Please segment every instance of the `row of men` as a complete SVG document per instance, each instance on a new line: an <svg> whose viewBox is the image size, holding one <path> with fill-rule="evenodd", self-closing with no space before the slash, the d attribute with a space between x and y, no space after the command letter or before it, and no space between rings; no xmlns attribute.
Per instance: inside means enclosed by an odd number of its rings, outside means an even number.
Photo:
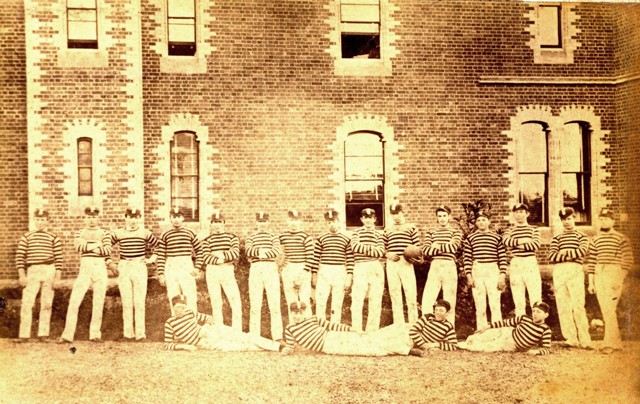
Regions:
<svg viewBox="0 0 640 404"><path fill-rule="evenodd" d="M409 324L418 320L415 274L411 257L405 258L405 251L419 247L419 255L432 259L422 298L422 307L432 307L440 291L452 306L447 318L454 325L457 282L456 253L463 247L465 273L472 288L476 309L476 327L480 329L487 324L486 307L488 298L492 322L501 321L500 292L505 289L507 268L517 316L525 314L527 292L530 302L541 301L541 280L535 253L540 246L540 231L526 222L530 211L525 203L513 206L515 224L501 237L491 229L488 212L478 211L475 223L477 230L464 239L459 231L450 225L451 209L441 205L435 211L438 227L427 233L424 243L420 242L416 226L406 222L401 204L392 204L389 209L394 222L382 233L375 229L375 210L367 208L362 210L362 225L350 237L339 230L338 214L334 209L324 212L328 230L315 240L302 230L301 213L294 210L288 212L290 230L278 236L269 230L269 215L263 212L256 214L256 232L247 237L244 248L251 265L249 276L250 332L259 335L262 298L266 290L271 317L271 337L276 340L282 339L283 331L280 309L280 277L276 259L283 249L286 263L282 270L282 283L287 304L299 300L305 303L309 315L311 288L315 286L316 314L324 319L328 297L332 296L331 321L341 323L343 294L351 288L351 325L361 331L364 300L368 296L367 332L379 329L385 273L381 260L386 258L386 272L392 304L394 323L404 323L402 290L405 294ZM125 227L110 234L98 226L98 209L86 208L86 227L78 232L73 245L81 254L79 275L74 284L61 341L72 342L75 333L78 308L89 286L93 283L94 295L90 340L101 341L100 329L107 275L105 265L119 275L118 281L123 303L124 339L145 339L146 263L157 261L159 280L167 289L168 297L185 294L192 311L197 312L196 277L205 269L215 322L222 322L221 288L225 292L232 308L232 326L241 331L241 303L234 268L239 252L238 238L224 230L225 220L219 211L212 214L210 235L203 241L183 225L184 215L178 208L171 211L172 228L158 238L139 225L140 210L128 209L125 213ZM567 207L558 213L566 229L552 241L548 259L555 263L554 286L562 331L569 346L591 347L584 305L584 275L582 267L589 245L587 237L575 229L574 211ZM42 303L39 336L47 337L53 291L51 287L61 268L61 248L59 238L45 230L49 216L43 211L37 211L35 220L38 230L25 235L19 244L16 261L21 281L24 286L20 338L30 338L31 313L36 294L42 285ZM613 212L604 208L600 214L601 230L592 241L588 269L590 293L597 293L605 323L605 346L613 350L621 346L614 308L623 279L633 260L628 240L613 229ZM119 261L117 265L110 259L113 245L119 245ZM507 265L506 250L511 250L512 261ZM155 248L155 254L146 259L146 251Z"/></svg>

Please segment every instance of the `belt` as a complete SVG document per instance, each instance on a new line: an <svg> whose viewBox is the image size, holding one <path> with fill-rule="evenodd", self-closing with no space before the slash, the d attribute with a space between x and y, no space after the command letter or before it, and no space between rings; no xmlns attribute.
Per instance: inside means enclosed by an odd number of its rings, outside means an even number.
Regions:
<svg viewBox="0 0 640 404"><path fill-rule="evenodd" d="M137 260L144 259L145 257L143 254L142 256L132 257L121 257L121 260Z"/></svg>
<svg viewBox="0 0 640 404"><path fill-rule="evenodd" d="M26 266L28 268L32 266L39 265L49 265L54 264L55 260L52 259L50 260L34 263L27 263Z"/></svg>

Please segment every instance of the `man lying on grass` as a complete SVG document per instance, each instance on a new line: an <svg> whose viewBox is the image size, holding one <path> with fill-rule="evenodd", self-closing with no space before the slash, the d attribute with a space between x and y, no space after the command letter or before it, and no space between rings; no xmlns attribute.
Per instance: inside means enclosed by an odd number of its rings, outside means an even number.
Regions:
<svg viewBox="0 0 640 404"><path fill-rule="evenodd" d="M410 354L416 356L425 356L426 352L430 350L437 350L452 351L457 350L457 339L453 325L447 319L451 306L449 302L440 298L434 305L434 313L428 313L424 315L414 324L410 327L409 334L416 347L411 350Z"/></svg>
<svg viewBox="0 0 640 404"><path fill-rule="evenodd" d="M203 349L221 351L252 351L263 350L289 353L290 348L268 339L244 333L222 324L214 324L212 316L201 313L195 313L187 307L186 297L182 295L172 297L172 304L175 315L166 321L164 331L164 350L179 350L194 351L199 348Z"/></svg>
<svg viewBox="0 0 640 404"><path fill-rule="evenodd" d="M465 343L460 343L459 348L475 351L493 352L500 351L525 351L531 355L546 355L550 353L551 330L545 321L549 314L549 305L543 302L536 302L532 308L532 315L523 315L507 320L495 322L481 327L475 334L468 337Z"/></svg>

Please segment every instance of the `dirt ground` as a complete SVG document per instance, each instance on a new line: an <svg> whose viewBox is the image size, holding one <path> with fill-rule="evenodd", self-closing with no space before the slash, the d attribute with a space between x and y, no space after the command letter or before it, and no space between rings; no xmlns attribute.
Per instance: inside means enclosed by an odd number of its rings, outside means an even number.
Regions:
<svg viewBox="0 0 640 404"><path fill-rule="evenodd" d="M640 342L627 342L624 351L607 356L593 351L571 350L554 347L553 354L545 357L533 357L520 353L433 352L429 357L341 357L299 352L286 357L274 352L226 353L205 351L189 352L163 352L161 343L130 343L108 342L99 345L83 341L72 344L77 349L72 353L69 345L35 343L17 344L7 338L0 341L0 403L34 402L150 402L328 402L550 402L631 403L640 402Z"/></svg>

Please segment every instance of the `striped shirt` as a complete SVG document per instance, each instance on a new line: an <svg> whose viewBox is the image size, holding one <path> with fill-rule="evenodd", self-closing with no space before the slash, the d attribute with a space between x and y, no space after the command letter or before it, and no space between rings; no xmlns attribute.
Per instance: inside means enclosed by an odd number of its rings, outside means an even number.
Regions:
<svg viewBox="0 0 640 404"><path fill-rule="evenodd" d="M375 261L385 256L384 236L376 230L372 228L361 227L353 232L351 239L351 246L353 251L355 263Z"/></svg>
<svg viewBox="0 0 640 404"><path fill-rule="evenodd" d="M300 231L293 232L289 231L280 235L279 240L284 250L286 263L305 263L305 270L310 271L312 266L314 250L313 239L307 233Z"/></svg>
<svg viewBox="0 0 640 404"><path fill-rule="evenodd" d="M464 267L467 274L471 273L474 261L481 263L497 263L501 273L506 273L507 267L506 254L506 250L499 235L493 231L476 231L468 236L465 240L463 245L464 259Z"/></svg>
<svg viewBox="0 0 640 404"><path fill-rule="evenodd" d="M317 272L320 264L331 265L345 265L348 274L353 272L354 258L349 237L341 233L334 233L328 232L321 235L317 240L315 244L312 272Z"/></svg>
<svg viewBox="0 0 640 404"><path fill-rule="evenodd" d="M213 265L237 261L239 257L239 241L237 236L229 233L215 233L206 238L203 243L202 250L203 269L206 269L206 265ZM224 257L222 261L218 259L219 258L211 254L215 252L222 252Z"/></svg>
<svg viewBox="0 0 640 404"><path fill-rule="evenodd" d="M163 233L159 240L157 251L158 260L157 261L157 269L158 275L163 275L167 258L172 257L196 257L196 268L200 268L201 250L201 243L197 238L194 232L184 227L173 228Z"/></svg>
<svg viewBox="0 0 640 404"><path fill-rule="evenodd" d="M427 234L424 245L422 249L424 255L430 256L435 260L440 259L454 261L456 252L460 249L462 241L462 236L460 231L448 227L441 227Z"/></svg>
<svg viewBox="0 0 640 404"><path fill-rule="evenodd" d="M535 347L539 349L541 355L546 355L550 353L551 335L551 330L546 323L539 324L535 324L531 316L527 315L521 315L521 316L497 322L491 323L490 328L511 327L515 327L512 334L516 347L519 351L525 351Z"/></svg>
<svg viewBox="0 0 640 404"><path fill-rule="evenodd" d="M60 240L56 235L44 230L39 230L24 234L21 238L18 245L16 253L16 268L19 270L25 270L28 266L42 264L54 264L56 270L62 270L62 244Z"/></svg>
<svg viewBox="0 0 640 404"><path fill-rule="evenodd" d="M151 249L155 248L158 244L158 240L149 230L142 228L138 228L134 230L130 230L125 228L119 228L111 236L112 245L119 245L119 253L121 259L129 259L145 257L147 246Z"/></svg>
<svg viewBox="0 0 640 404"><path fill-rule="evenodd" d="M416 345L420 348L425 349L427 343L439 343L440 350L449 351L453 351L458 349L457 344L457 339L453 325L447 320L437 321L434 314L428 313L420 318L409 330L409 335Z"/></svg>
<svg viewBox="0 0 640 404"><path fill-rule="evenodd" d="M550 248L548 256L549 261L553 263L572 262L583 264L583 258L586 254L589 246L588 238L582 233L576 230L568 230L554 237L550 245Z"/></svg>
<svg viewBox="0 0 640 404"><path fill-rule="evenodd" d="M511 251L514 257L528 257L536 255L536 251L540 248L541 240L540 232L538 228L527 224L528 225L523 225L513 226L507 230L503 238L503 242L506 247L511 249ZM521 239L525 239L527 238L531 239L531 242L524 243L518 241Z"/></svg>
<svg viewBox="0 0 640 404"><path fill-rule="evenodd" d="M108 232L99 228L85 228L77 232L74 242L74 249L81 253L81 257L108 257L111 253L112 249L111 236ZM98 251L92 251L97 248L98 248Z"/></svg>
<svg viewBox="0 0 640 404"><path fill-rule="evenodd" d="M626 236L614 230L607 232L599 231L592 241L589 250L589 261L587 273L595 273L595 266L601 264L608 264L621 265L623 270L630 270L633 263L633 255L629 240Z"/></svg>
<svg viewBox="0 0 640 404"><path fill-rule="evenodd" d="M175 350L177 344L186 344L196 346L200 339L199 334L202 326L206 321L211 319L211 316L200 313L194 314L193 310L186 310L184 315L180 317L171 317L165 322L164 329L164 350Z"/></svg>
<svg viewBox="0 0 640 404"><path fill-rule="evenodd" d="M386 251L402 255L407 245L413 245L420 246L420 238L415 225L406 223L398 226L394 225L386 229L384 235L384 243Z"/></svg>
<svg viewBox="0 0 640 404"><path fill-rule="evenodd" d="M296 324L290 324L285 328L284 339L286 344L291 347L296 343L309 350L318 352L322 352L326 337L328 331L349 332L353 329L350 326L338 323L334 323L312 316Z"/></svg>
<svg viewBox="0 0 640 404"><path fill-rule="evenodd" d="M248 258L251 263L256 262L273 262L281 252L281 247L279 239L275 234L267 232L257 232L246 238L245 245L246 253ZM259 253L261 249L266 254L266 258L259 258Z"/></svg>

